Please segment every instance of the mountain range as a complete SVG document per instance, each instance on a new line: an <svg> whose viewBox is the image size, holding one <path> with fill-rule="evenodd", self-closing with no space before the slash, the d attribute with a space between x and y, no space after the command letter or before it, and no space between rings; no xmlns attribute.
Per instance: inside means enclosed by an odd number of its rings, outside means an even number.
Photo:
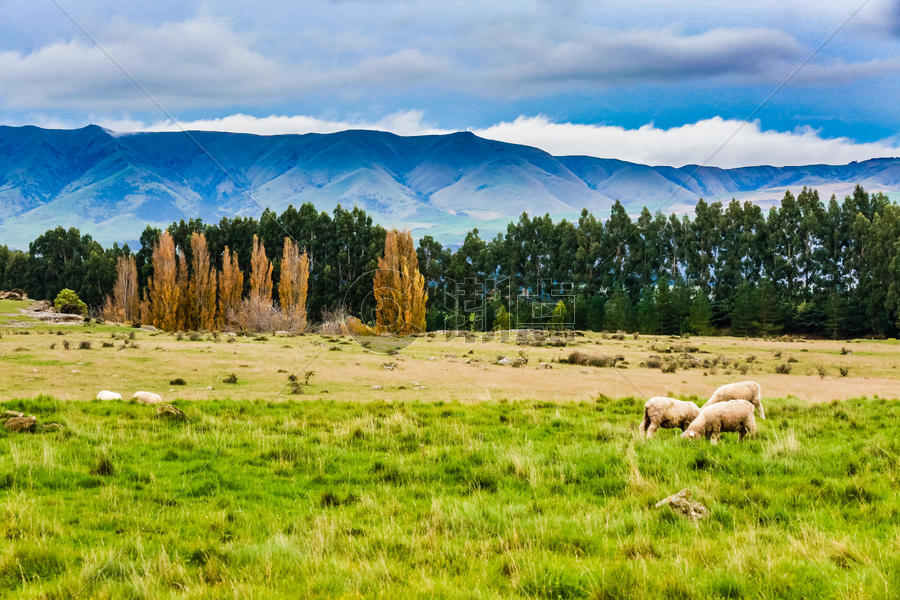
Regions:
<svg viewBox="0 0 900 600"><path fill-rule="evenodd" d="M613 159L584 156L553 156L537 148L485 139L468 132L406 137L380 131L350 130L336 133L268 136L219 132L156 132L120 134L92 125L74 130L0 126L0 243L22 248L43 231L58 225L77 227L104 243L134 241L147 224L163 226L182 218L200 217L209 223L231 216L257 216L267 207L277 211L307 202L329 212L338 204L362 207L381 225L407 227L416 235L430 233L443 242L456 243L474 226L488 238L524 212L574 219L583 207L604 218L617 198L635 215L644 205L653 210L682 212L690 210L701 197L709 201L739 199L769 205L781 198L787 189L797 192L803 186L816 187L823 196L848 194L856 184L900 198L900 158L878 158L844 165L758 166L738 168L650 166Z"/></svg>

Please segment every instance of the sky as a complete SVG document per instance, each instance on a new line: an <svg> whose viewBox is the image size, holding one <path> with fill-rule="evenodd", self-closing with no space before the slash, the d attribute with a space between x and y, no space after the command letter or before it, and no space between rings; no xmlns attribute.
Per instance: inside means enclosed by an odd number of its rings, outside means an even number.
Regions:
<svg viewBox="0 0 900 600"><path fill-rule="evenodd" d="M96 123L121 133L148 130L211 129L265 134L327 132L351 128L374 128L410 135L469 130L488 138L537 146L555 155L582 154L654 164L735 166L839 163L900 154L900 0L657 1L497 0L490 2L427 0L236 1L157 0L151 3L74 0L0 0L0 124L71 128Z"/></svg>

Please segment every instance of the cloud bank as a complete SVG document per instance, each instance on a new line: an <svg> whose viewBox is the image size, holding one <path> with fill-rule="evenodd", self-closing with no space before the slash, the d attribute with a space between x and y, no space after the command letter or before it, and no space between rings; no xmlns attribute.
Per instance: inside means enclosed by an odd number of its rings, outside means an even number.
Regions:
<svg viewBox="0 0 900 600"><path fill-rule="evenodd" d="M804 127L791 131L764 130L758 121L745 122L717 117L666 129L657 127L652 123L632 129L617 126L555 122L544 116L520 116L485 128L469 128L473 133L485 138L538 147L554 155L586 155L656 165L704 164L726 168L756 165L782 166L825 163L839 164L879 157L900 156L900 145L894 139L861 144L845 137L825 138L815 129ZM261 135L327 133L351 129L366 129L387 131L401 135L425 135L449 133L454 130L438 128L426 121L424 111L413 110L391 114L377 121L331 120L302 115L257 117L244 114L236 114L221 118L174 123L162 122L147 124L134 121L99 120L101 125L118 132L198 130L252 133Z"/></svg>

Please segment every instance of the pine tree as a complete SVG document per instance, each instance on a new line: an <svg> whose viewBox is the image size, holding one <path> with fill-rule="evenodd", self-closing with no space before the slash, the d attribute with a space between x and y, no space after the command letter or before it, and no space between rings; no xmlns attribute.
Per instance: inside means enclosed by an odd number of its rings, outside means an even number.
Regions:
<svg viewBox="0 0 900 600"><path fill-rule="evenodd" d="M756 318L758 313L758 307L753 287L747 282L740 284L735 293L733 311L731 317L731 330L733 335L740 336L748 336L753 334L759 324Z"/></svg>
<svg viewBox="0 0 900 600"><path fill-rule="evenodd" d="M204 233L193 232L190 239L192 279L190 289L192 301L192 318L199 329L210 331L216 329L216 301L217 283L216 270L212 266L206 237Z"/></svg>
<svg viewBox="0 0 900 600"><path fill-rule="evenodd" d="M175 331L178 326L178 313L181 290L178 285L177 278L178 264L173 240L168 231L164 231L159 237L158 242L154 245L151 258L153 269L153 275L148 279L147 302L147 317L145 321L165 331Z"/></svg>
<svg viewBox="0 0 900 600"><path fill-rule="evenodd" d="M642 289L641 297L638 303L637 310L637 327L640 332L646 334L656 334L660 332L660 317L655 296L655 287L648 285Z"/></svg>
<svg viewBox="0 0 900 600"><path fill-rule="evenodd" d="M380 334L387 333L403 335L425 331L425 311L427 299L423 277L418 269L418 259L410 232L391 230L386 234L384 254L378 261L378 267L373 282L373 289L376 302L376 332Z"/></svg>
<svg viewBox="0 0 900 600"><path fill-rule="evenodd" d="M133 255L118 257L116 263L116 281L114 285L112 295L107 296L102 313L104 319L121 323L134 323L140 321L140 303L138 293L138 284L136 263Z"/></svg>
<svg viewBox="0 0 900 600"><path fill-rule="evenodd" d="M285 236L280 270L279 289L279 297L283 316L288 320L290 330L296 332L302 332L306 329L307 321L306 303L308 287L309 267L309 261L306 251L301 255L297 246L290 238Z"/></svg>
<svg viewBox="0 0 900 600"><path fill-rule="evenodd" d="M220 286L218 320L221 327L231 329L237 325L241 306L241 300L243 293L243 283L244 277L239 265L237 253L229 250L227 244L223 250L222 267L219 277Z"/></svg>
<svg viewBox="0 0 900 600"><path fill-rule="evenodd" d="M623 289L618 289L607 302L605 306L605 328L610 331L628 331L631 327L631 303L627 295Z"/></svg>
<svg viewBox="0 0 900 600"><path fill-rule="evenodd" d="M711 325L712 317L712 306L708 297L703 289L698 289L695 293L691 303L690 311L687 318L687 330L696 335L707 335L711 334L713 330Z"/></svg>

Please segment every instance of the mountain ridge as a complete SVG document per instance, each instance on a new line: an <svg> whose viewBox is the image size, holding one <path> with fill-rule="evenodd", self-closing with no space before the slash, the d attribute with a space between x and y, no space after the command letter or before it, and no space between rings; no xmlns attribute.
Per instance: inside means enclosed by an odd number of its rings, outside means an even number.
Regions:
<svg viewBox="0 0 900 600"><path fill-rule="evenodd" d="M827 195L848 193L856 184L895 195L900 191L900 158L876 158L844 165L751 166L732 169L691 165L674 167L579 155L555 156L537 148L482 138L468 131L439 135L407 136L372 130L348 130L332 133L262 135L211 131L118 133L93 125L71 130L0 126L0 241L19 248L48 228L58 225L77 227L103 242L135 240L147 224L162 226L182 218L200 217L209 222L232 216L257 216L265 208L279 210L308 201L328 212L338 204L360 206L382 225L408 227L418 234L429 233L452 244L474 226L491 235L523 212L573 218L584 208L603 217L617 198L632 212L647 208L678 212L691 209L700 197L710 200L744 199L767 205L777 201L785 191L811 185Z"/></svg>

